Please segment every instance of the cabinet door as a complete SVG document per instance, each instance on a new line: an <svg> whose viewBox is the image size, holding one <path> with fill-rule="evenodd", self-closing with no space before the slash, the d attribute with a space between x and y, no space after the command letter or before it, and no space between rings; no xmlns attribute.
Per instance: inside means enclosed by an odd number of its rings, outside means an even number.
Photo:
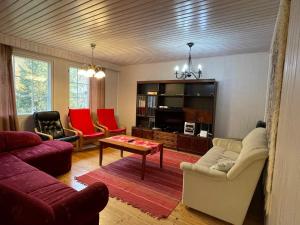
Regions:
<svg viewBox="0 0 300 225"><path fill-rule="evenodd" d="M203 155L208 151L211 146L211 139L209 138L194 137L196 138L193 140L192 147L192 152L196 153L197 154Z"/></svg>
<svg viewBox="0 0 300 225"><path fill-rule="evenodd" d="M143 132L143 138L148 139L153 139L153 131L151 130L144 129Z"/></svg>
<svg viewBox="0 0 300 225"><path fill-rule="evenodd" d="M133 127L132 130L132 136L139 137L141 137L142 139L143 135L143 129L135 127Z"/></svg>
<svg viewBox="0 0 300 225"><path fill-rule="evenodd" d="M177 144L177 149L181 151L188 151L188 152L192 151L192 145L193 137L190 137L186 135L178 135Z"/></svg>

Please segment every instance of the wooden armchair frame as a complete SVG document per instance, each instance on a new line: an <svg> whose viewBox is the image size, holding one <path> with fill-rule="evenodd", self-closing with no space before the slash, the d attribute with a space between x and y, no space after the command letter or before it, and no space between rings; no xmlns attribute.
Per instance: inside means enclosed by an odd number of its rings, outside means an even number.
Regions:
<svg viewBox="0 0 300 225"><path fill-rule="evenodd" d="M125 129L125 130L118 133L113 133L109 131L108 127L106 127L106 126L99 123L99 120L98 122L97 120L96 125L102 128L103 130L104 128L105 136L106 137L108 137L117 135L124 134L125 136L126 132L126 127L121 127Z"/></svg>
<svg viewBox="0 0 300 225"><path fill-rule="evenodd" d="M35 133L46 138L50 140L54 140L53 136L42 132L40 132L36 129L38 128L34 128ZM78 132L75 130L70 129L63 127L62 127L65 132L70 132L74 134L75 135L80 137ZM79 141L80 143L79 139L74 142L71 142L75 145L75 149L78 150L79 146Z"/></svg>
<svg viewBox="0 0 300 225"><path fill-rule="evenodd" d="M79 146L78 150L82 150L83 145L88 143L92 143L96 145L97 147L99 144L98 140L101 138L98 137L85 139L83 134L82 131L79 130L73 127L70 121L68 122L70 129L68 130L72 131L71 130L75 132L77 132L77 133L79 137ZM98 126L93 123L94 128L95 128L101 132L103 132L105 135L105 130L99 126Z"/></svg>

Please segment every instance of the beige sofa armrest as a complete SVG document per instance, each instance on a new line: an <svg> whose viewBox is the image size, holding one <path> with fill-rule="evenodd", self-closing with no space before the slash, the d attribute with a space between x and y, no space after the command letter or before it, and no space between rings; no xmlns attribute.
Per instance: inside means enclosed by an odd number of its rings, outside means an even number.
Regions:
<svg viewBox="0 0 300 225"><path fill-rule="evenodd" d="M238 139L226 139L218 138L214 138L213 141L213 146L218 146L223 148L227 150L233 151L237 153L241 153L240 152L242 148L242 141Z"/></svg>
<svg viewBox="0 0 300 225"><path fill-rule="evenodd" d="M207 176L214 179L226 180L227 178L227 177L226 173L203 166L186 162L182 162L180 165L180 168L184 171L193 171L202 175Z"/></svg>
<svg viewBox="0 0 300 225"><path fill-rule="evenodd" d="M255 163L259 163L264 164L266 160L268 157L268 150L266 149L256 149L250 153L247 157L242 157L236 161L235 165L229 170L227 174L228 180L233 180L236 178L251 166L255 164Z"/></svg>

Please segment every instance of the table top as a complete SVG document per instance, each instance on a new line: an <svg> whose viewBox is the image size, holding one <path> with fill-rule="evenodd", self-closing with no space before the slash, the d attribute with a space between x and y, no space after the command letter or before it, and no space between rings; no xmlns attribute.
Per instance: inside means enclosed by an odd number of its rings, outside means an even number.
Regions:
<svg viewBox="0 0 300 225"><path fill-rule="evenodd" d="M133 144L132 144L129 142L124 142L115 140L108 138L102 138L104 139L99 139L99 142L111 145L133 149L139 151L145 151L143 152L151 151L151 148L149 147L141 146ZM158 143L156 144L162 145L162 143L155 141L147 139L139 138L140 137L135 137L127 135L121 135L123 136L134 139L134 140L138 140L149 141L153 143Z"/></svg>

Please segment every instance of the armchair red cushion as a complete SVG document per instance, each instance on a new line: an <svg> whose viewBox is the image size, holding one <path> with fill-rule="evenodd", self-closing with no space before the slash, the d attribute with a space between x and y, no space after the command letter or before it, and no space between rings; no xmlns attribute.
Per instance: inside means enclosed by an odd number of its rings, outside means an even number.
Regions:
<svg viewBox="0 0 300 225"><path fill-rule="evenodd" d="M114 113L114 109L97 109L97 113L98 121L101 125L103 125L107 127L109 131L113 130L117 130L119 129L117 123L115 119Z"/></svg>
<svg viewBox="0 0 300 225"><path fill-rule="evenodd" d="M95 130L91 117L90 113L90 109L69 109L69 116L70 122L74 128L80 130L83 134L84 135L90 135L96 133Z"/></svg>

